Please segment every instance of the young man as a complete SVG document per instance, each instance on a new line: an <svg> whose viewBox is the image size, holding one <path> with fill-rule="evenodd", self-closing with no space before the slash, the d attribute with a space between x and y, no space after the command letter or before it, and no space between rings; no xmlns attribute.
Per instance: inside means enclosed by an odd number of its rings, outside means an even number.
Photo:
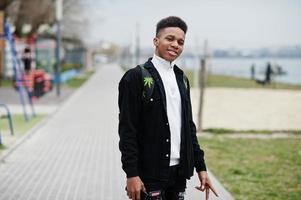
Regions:
<svg viewBox="0 0 301 200"><path fill-rule="evenodd" d="M193 174L194 167L198 174L201 186L196 188L202 191L206 191L206 200L209 194L209 189L216 193L210 181L206 171L206 167L204 159L204 153L199 146L196 135L196 128L192 118L189 84L182 70L177 67L174 63L175 59L179 57L183 50L187 28L186 23L181 19L174 16L170 16L159 21L156 28L156 35L153 41L155 48L155 52L154 56L141 66L138 66L126 72L119 84L119 133L120 139L119 146L122 156L122 165L127 177L127 184L126 189L128 197L133 200L148 199L179 200L184 198L184 192L186 188L186 179L189 179ZM153 85L152 91L145 91L146 86L150 86ZM143 70L147 70L149 75L148 77L143 76ZM146 93L151 93L150 98L146 98Z"/></svg>

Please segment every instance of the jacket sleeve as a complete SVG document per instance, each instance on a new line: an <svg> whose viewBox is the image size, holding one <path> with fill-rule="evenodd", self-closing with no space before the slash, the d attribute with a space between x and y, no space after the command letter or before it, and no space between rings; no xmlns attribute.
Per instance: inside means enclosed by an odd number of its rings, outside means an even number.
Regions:
<svg viewBox="0 0 301 200"><path fill-rule="evenodd" d="M119 147L121 154L122 167L126 174L128 178L130 177L139 176L138 171L138 145L137 138L139 127L138 129L140 111L141 107L141 92L139 86L142 85L136 72L136 75L133 70L129 70L123 77L120 82L118 87L119 91L118 101L119 109L119 126L118 128L120 140L119 141Z"/></svg>
<svg viewBox="0 0 301 200"><path fill-rule="evenodd" d="M194 158L194 165L196 169L197 172L204 171L206 171L206 166L204 156L204 152L199 146L196 134L196 127L194 121L193 123L192 110L190 94L190 87L189 82L187 79L188 88L189 106L188 111L189 119L189 123L191 132L191 136L193 148Z"/></svg>

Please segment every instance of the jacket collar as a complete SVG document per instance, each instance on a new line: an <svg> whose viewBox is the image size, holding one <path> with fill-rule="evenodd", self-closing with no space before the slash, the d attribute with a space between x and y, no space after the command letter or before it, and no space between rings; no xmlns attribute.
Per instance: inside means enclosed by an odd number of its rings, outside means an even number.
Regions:
<svg viewBox="0 0 301 200"><path fill-rule="evenodd" d="M154 70L151 68L154 68L157 72L158 74L158 72L155 68L152 62L151 63L152 57L151 57L145 62L144 66L146 69L150 69ZM173 65L174 69L174 71L177 75L177 73L183 75L184 72L175 64Z"/></svg>
<svg viewBox="0 0 301 200"><path fill-rule="evenodd" d="M165 70L171 70L171 69L173 70L175 64L173 60L173 62L170 62L160 57L155 54L154 53L152 60L151 60L154 65L156 68L156 69L160 71L159 67L160 68L161 68Z"/></svg>

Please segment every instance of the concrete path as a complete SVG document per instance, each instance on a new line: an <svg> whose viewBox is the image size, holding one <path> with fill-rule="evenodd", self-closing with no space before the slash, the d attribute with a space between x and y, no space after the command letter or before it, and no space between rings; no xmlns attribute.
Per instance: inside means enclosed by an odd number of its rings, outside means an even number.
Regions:
<svg viewBox="0 0 301 200"><path fill-rule="evenodd" d="M117 65L106 65L97 71L93 77L58 109L50 116L46 122L40 124L30 136L20 145L3 159L0 168L0 200L73 200L123 200L127 199L124 189L125 185L125 175L121 169L120 154L118 147L118 139L117 125L118 121L117 90L118 82L122 75L122 72ZM200 200L204 195L193 188L198 184L195 176L188 184L187 195L186 199L191 200L196 199ZM222 188L211 174L210 175L222 200L232 199L230 195Z"/></svg>

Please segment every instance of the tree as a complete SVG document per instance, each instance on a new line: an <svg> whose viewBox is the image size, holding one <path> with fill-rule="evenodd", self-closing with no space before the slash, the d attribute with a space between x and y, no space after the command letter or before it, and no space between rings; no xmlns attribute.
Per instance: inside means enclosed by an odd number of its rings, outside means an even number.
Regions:
<svg viewBox="0 0 301 200"><path fill-rule="evenodd" d="M55 0L7 0L5 1L1 0L1 5L6 8L9 19L16 26L15 33L18 37L29 36L38 32L40 26L46 24L50 25L52 28L55 24ZM91 14L90 10L91 6L86 0L63 0L63 8L62 31L62 37L75 38L80 40L84 40L87 36L87 32L88 28L91 24L89 19L93 13ZM24 29L25 25L30 26L30 31L24 33Z"/></svg>
<svg viewBox="0 0 301 200"><path fill-rule="evenodd" d="M0 10L3 11L14 1L12 0L1 0L0 3Z"/></svg>
<svg viewBox="0 0 301 200"><path fill-rule="evenodd" d="M16 28L15 30L15 34L20 37L25 36L29 36L37 32L38 28L43 24L53 24L54 22L54 5L53 1L45 0L25 0L27 1L18 0L18 8L10 12L16 12L14 13L9 13L9 17L10 17L12 22L14 23ZM32 28L28 32L24 32L23 29L26 24ZM38 10L37 8L38 5Z"/></svg>

